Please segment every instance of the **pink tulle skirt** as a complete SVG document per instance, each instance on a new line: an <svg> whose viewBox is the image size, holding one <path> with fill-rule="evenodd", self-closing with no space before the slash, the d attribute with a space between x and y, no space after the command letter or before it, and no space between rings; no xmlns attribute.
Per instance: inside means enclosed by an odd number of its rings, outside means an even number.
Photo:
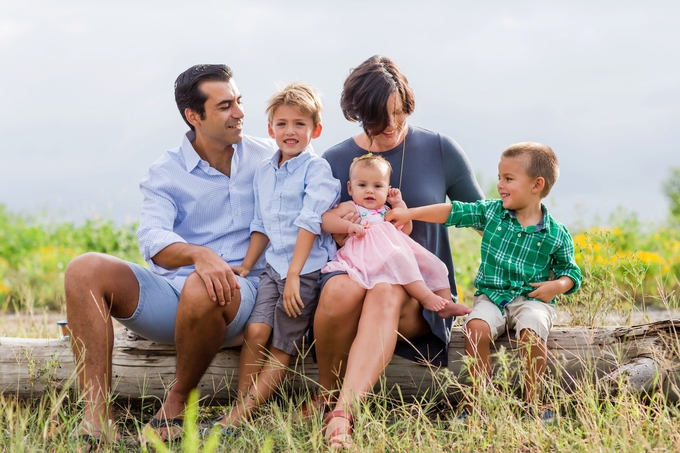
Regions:
<svg viewBox="0 0 680 453"><path fill-rule="evenodd" d="M379 283L386 283L403 285L423 280L431 291L435 291L449 287L447 266L433 254L417 243L407 235L397 230L389 221L373 225L366 230L366 234L363 238L350 237L338 251L335 259L327 263L322 270L322 274L337 271L344 271L363 288L370 289Z"/></svg>

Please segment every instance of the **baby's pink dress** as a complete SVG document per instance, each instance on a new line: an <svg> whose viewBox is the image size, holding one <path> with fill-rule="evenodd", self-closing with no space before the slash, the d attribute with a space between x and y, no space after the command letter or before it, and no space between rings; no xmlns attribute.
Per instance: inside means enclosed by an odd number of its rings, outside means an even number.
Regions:
<svg viewBox="0 0 680 453"><path fill-rule="evenodd" d="M344 246L337 251L336 258L325 265L321 272L326 273L337 271L347 272L350 278L366 289L372 288L378 283L386 283L403 285L423 280L431 291L449 288L448 271L445 264L433 254L384 219L385 214L390 208L385 206L374 211L364 208L353 202L361 217L360 223L367 230L363 238L349 237Z"/></svg>

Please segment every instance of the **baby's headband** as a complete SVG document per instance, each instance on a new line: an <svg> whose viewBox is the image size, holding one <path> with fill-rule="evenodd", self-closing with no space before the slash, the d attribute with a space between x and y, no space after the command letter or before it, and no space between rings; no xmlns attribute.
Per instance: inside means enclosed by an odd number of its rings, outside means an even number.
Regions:
<svg viewBox="0 0 680 453"><path fill-rule="evenodd" d="M373 158L374 156L371 152L368 153L358 157L353 158L353 162L356 162L362 160Z"/></svg>

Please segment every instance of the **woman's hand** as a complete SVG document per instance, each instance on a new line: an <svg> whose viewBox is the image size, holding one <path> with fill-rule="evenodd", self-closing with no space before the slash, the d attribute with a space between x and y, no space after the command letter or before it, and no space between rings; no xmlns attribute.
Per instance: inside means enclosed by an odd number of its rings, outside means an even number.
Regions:
<svg viewBox="0 0 680 453"><path fill-rule="evenodd" d="M362 225L353 223L348 226L348 234L349 236L353 236L358 238L362 238L366 233L365 229Z"/></svg>
<svg viewBox="0 0 680 453"><path fill-rule="evenodd" d="M412 220L409 209L399 208L394 208L386 213L385 220L394 224L397 228L406 224Z"/></svg>

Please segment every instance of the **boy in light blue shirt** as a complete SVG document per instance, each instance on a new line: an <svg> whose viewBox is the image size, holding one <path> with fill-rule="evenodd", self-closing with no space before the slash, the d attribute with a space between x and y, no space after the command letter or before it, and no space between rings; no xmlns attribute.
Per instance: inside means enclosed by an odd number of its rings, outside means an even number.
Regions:
<svg viewBox="0 0 680 453"><path fill-rule="evenodd" d="M310 145L311 140L321 134L321 102L312 87L295 82L270 98L267 109L269 135L276 140L279 149L271 160L263 161L254 176L255 214L251 226L251 241L243 264L232 269L245 278L264 251L267 264L260 280L255 306L245 330L239 370L239 400L226 416L216 422L225 428L239 426L255 407L269 398L283 380L291 358L297 354L305 332L309 327L318 301L320 269L335 256L336 246L331 236L321 230L321 215L338 202L341 184L333 176L328 162L314 154Z"/></svg>

